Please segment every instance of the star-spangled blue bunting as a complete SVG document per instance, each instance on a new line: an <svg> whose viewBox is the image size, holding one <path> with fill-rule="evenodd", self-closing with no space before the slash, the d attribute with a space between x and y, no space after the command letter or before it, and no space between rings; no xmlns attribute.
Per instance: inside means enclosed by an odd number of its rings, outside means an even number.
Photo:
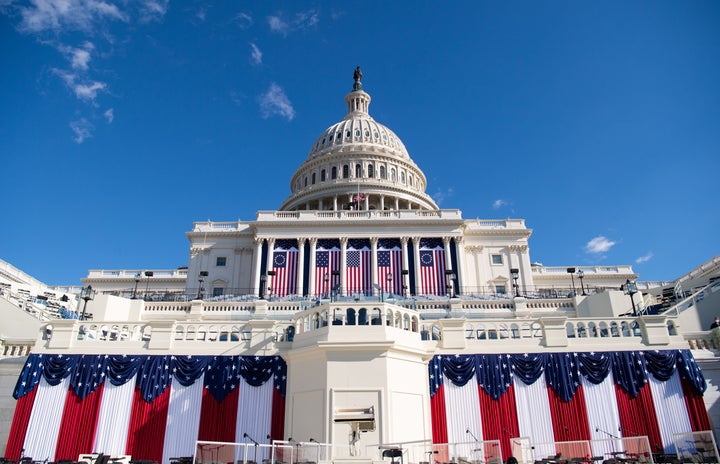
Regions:
<svg viewBox="0 0 720 464"><path fill-rule="evenodd" d="M471 379L475 377L476 360L474 355L456 355L452 356L445 356L443 366L443 372L447 378L451 379L454 384L459 386L463 386Z"/></svg>
<svg viewBox="0 0 720 464"><path fill-rule="evenodd" d="M477 379L478 383L493 399L497 400L505 393L512 383L512 355L490 354L476 355L476 363Z"/></svg>
<svg viewBox="0 0 720 464"><path fill-rule="evenodd" d="M370 241L367 239L349 239L347 249L350 250L358 250L369 249L370 247Z"/></svg>
<svg viewBox="0 0 720 464"><path fill-rule="evenodd" d="M272 378L274 388L285 396L288 369L285 362L280 356L191 356L109 355L30 354L17 381L13 396L18 399L34 389L42 377L51 385L58 385L65 378L70 377L70 386L81 400L94 391L106 380L117 386L134 380L145 401L152 402L170 386L173 376L181 385L189 386L205 375L204 384L219 402L244 379L249 385L260 386Z"/></svg>
<svg viewBox="0 0 720 464"><path fill-rule="evenodd" d="M99 385L105 380L107 359L104 355L81 355L79 359L76 359L76 365L74 370L74 374L71 380L71 387L78 398L83 399L88 395L96 390Z"/></svg>
<svg viewBox="0 0 720 464"><path fill-rule="evenodd" d="M492 398L497 399L505 393L515 379L531 385L545 372L548 384L565 401L570 401L581 384L581 376L598 385L612 372L616 383L635 398L652 374L659 381L669 380L677 369L680 376L688 381L698 392L703 393L707 386L703 375L689 350L667 350L663 351L636 351L588 353L542 353L451 355L434 356L428 366L430 392L433 396L443 384L444 378L461 387L476 373L477 382Z"/></svg>
<svg viewBox="0 0 720 464"><path fill-rule="evenodd" d="M681 378L687 380L692 385L694 389L701 393L704 393L707 387L706 381L694 358L689 350L680 350L677 359L677 365Z"/></svg>
<svg viewBox="0 0 720 464"><path fill-rule="evenodd" d="M580 385L580 380L576 353L563 353L547 356L547 364L545 369L547 382L564 401L570 401Z"/></svg>

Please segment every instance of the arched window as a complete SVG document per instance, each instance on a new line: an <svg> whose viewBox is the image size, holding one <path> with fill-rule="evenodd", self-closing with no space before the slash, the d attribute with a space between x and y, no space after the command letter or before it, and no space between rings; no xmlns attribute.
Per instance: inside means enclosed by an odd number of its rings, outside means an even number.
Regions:
<svg viewBox="0 0 720 464"><path fill-rule="evenodd" d="M347 164L343 166L343 178L345 179L349 178L349 167Z"/></svg>
<svg viewBox="0 0 720 464"><path fill-rule="evenodd" d="M357 164L355 168L355 178L361 178L362 176L362 166L361 164Z"/></svg>
<svg viewBox="0 0 720 464"><path fill-rule="evenodd" d="M371 163L369 166L368 164L368 177L370 178L374 178L374 167Z"/></svg>
<svg viewBox="0 0 720 464"><path fill-rule="evenodd" d="M332 167L331 176L332 179L337 179L337 167Z"/></svg>
<svg viewBox="0 0 720 464"><path fill-rule="evenodd" d="M396 179L396 173L394 168L391 168L390 173L390 179L391 181L395 181Z"/></svg>
<svg viewBox="0 0 720 464"><path fill-rule="evenodd" d="M321 182L324 182L326 179L326 170L322 168L320 178L321 176Z"/></svg>
<svg viewBox="0 0 720 464"><path fill-rule="evenodd" d="M405 174L404 170L400 175L401 179L401 183L403 183L404 184L406 180Z"/></svg>
<svg viewBox="0 0 720 464"><path fill-rule="evenodd" d="M304 187L307 187L308 183L308 179L306 176L304 179Z"/></svg>
<svg viewBox="0 0 720 464"><path fill-rule="evenodd" d="M316 173L312 173L311 182L314 185L316 182Z"/></svg>
<svg viewBox="0 0 720 464"><path fill-rule="evenodd" d="M385 179L386 177L386 171L384 166L380 166L380 177L381 179Z"/></svg>

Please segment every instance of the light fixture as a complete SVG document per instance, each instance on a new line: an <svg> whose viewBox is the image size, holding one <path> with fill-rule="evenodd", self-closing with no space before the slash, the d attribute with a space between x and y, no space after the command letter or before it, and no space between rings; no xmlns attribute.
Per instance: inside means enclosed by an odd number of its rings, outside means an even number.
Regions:
<svg viewBox="0 0 720 464"><path fill-rule="evenodd" d="M151 271L145 271L144 274L146 278L147 276L146 287L145 298L146 300L149 288L149 278L153 276L155 272Z"/></svg>
<svg viewBox="0 0 720 464"><path fill-rule="evenodd" d="M138 285L141 279L141 273L139 272L137 272L134 277L135 284L132 296L132 299L136 299L137 297L137 291Z"/></svg>
<svg viewBox="0 0 720 464"><path fill-rule="evenodd" d="M446 271L445 269L446 285L447 289L449 289L448 294L448 295L451 299L455 297L454 288L454 281L456 277L456 275L452 269L447 269Z"/></svg>
<svg viewBox="0 0 720 464"><path fill-rule="evenodd" d="M637 287L636 282L631 282L628 278L625 284L622 285L621 288L624 292L630 296L632 307L632 312L634 317L638 316L635 305L634 300L634 294L637 293Z"/></svg>
<svg viewBox="0 0 720 464"><path fill-rule="evenodd" d="M574 267L568 267L567 269L567 273L571 275L572 289L572 295L574 298L576 291L574 284L574 274L576 270L576 268Z"/></svg>
<svg viewBox="0 0 720 464"><path fill-rule="evenodd" d="M205 279L209 274L209 272L207 271L200 271L198 280L199 282L199 286L198 290L197 299L200 300L203 298L203 291L204 293L203 283Z"/></svg>
<svg viewBox="0 0 720 464"><path fill-rule="evenodd" d="M581 291L583 296L587 295L586 294L584 287L583 281L584 275L584 271L581 269L577 271L577 274L580 280L581 286Z"/></svg>
<svg viewBox="0 0 720 464"><path fill-rule="evenodd" d="M519 287L518 283L519 273L519 269L517 268L511 268L510 271L511 276L514 282L513 281L513 286L515 289L515 296L517 297L521 296L519 294Z"/></svg>
<svg viewBox="0 0 720 464"><path fill-rule="evenodd" d="M85 316L87 304L87 300L93 300L96 294L95 290L93 290L91 285L86 286L88 287L83 287L80 293L80 298L84 300L83 309L81 315L80 320L85 320Z"/></svg>

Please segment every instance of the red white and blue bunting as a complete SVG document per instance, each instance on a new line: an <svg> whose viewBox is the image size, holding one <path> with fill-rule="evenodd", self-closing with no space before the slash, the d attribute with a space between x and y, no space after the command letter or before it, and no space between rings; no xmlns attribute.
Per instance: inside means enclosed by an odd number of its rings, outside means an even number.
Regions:
<svg viewBox="0 0 720 464"><path fill-rule="evenodd" d="M123 455L165 463L172 457L193 455L196 440L231 442L242 442L244 432L262 442L283 438L287 365L279 356L188 356L31 354L20 375L14 393L17 403L6 451L6 458L18 459L21 453L37 460L75 460L83 453L103 453L116 456Z"/></svg>
<svg viewBox="0 0 720 464"><path fill-rule="evenodd" d="M581 353L553 353L438 355L431 360L429 367L433 443L461 443L469 441L468 430L480 440L500 440L504 458L511 456L510 438L530 437L532 443L607 439L609 434L625 437L647 435L653 452L673 452L672 434L711 429L702 396L706 388L704 377L689 350ZM555 454L551 449L545 454Z"/></svg>

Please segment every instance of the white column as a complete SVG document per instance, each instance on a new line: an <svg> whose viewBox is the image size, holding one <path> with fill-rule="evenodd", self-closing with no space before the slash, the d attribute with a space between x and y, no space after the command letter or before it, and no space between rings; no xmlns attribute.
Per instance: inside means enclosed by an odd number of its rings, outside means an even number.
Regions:
<svg viewBox="0 0 720 464"><path fill-rule="evenodd" d="M456 273L457 277L458 287L456 290L457 293L464 291L465 269L465 253L463 241L465 240L463 236L456 237L455 238L456 249L457 263L457 268Z"/></svg>
<svg viewBox="0 0 720 464"><path fill-rule="evenodd" d="M333 210L336 211L338 210L337 197L337 195L334 195L333 200Z"/></svg>
<svg viewBox="0 0 720 464"><path fill-rule="evenodd" d="M319 200L318 206L318 210L322 211L324 209L323 204L323 200L321 197Z"/></svg>
<svg viewBox="0 0 720 464"><path fill-rule="evenodd" d="M304 278L304 262L305 242L305 238L298 238L298 259L297 278L296 291L298 295L303 296L303 286L302 286Z"/></svg>
<svg viewBox="0 0 720 464"><path fill-rule="evenodd" d="M377 261L377 255L378 237L370 237L371 249L371 262L372 284L378 284L382 287L384 286L384 282L378 282Z"/></svg>
<svg viewBox="0 0 720 464"><path fill-rule="evenodd" d="M381 211L385 209L384 201L385 199L384 195L381 195L380 198L380 209Z"/></svg>
<svg viewBox="0 0 720 464"><path fill-rule="evenodd" d="M252 282L254 296L259 294L260 275L261 269L261 260L262 246L265 239L259 238L255 238L255 244L253 264L253 275Z"/></svg>
<svg viewBox="0 0 720 464"><path fill-rule="evenodd" d="M266 258L266 273L272 270L273 266L273 255L275 240L274 238L267 239L267 244L268 252ZM271 286L270 278L268 276L268 281L266 282L266 286L269 287Z"/></svg>
<svg viewBox="0 0 720 464"><path fill-rule="evenodd" d="M442 237L444 253L445 263L445 268L454 270L452 266L450 248L450 237Z"/></svg>
<svg viewBox="0 0 720 464"><path fill-rule="evenodd" d="M365 195L364 204L365 204L364 208L367 212L369 209L369 194L367 194Z"/></svg>
<svg viewBox="0 0 720 464"><path fill-rule="evenodd" d="M407 248L409 237L402 237L400 238L402 250L402 269L408 271L408 275L402 275L402 284L407 288L407 292L406 296L410 293L409 278L409 269L408 246Z"/></svg>
<svg viewBox="0 0 720 464"><path fill-rule="evenodd" d="M415 284L416 294L418 294L422 291L421 286L420 261L420 237L413 237L413 250L414 258Z"/></svg>
<svg viewBox="0 0 720 464"><path fill-rule="evenodd" d="M396 211L399 210L399 199L400 198L396 197L394 199L394 208Z"/></svg>
<svg viewBox="0 0 720 464"><path fill-rule="evenodd" d="M310 254L308 274L308 295L314 295L315 285L316 261L316 254L317 238L313 237L309 239L310 245Z"/></svg>
<svg viewBox="0 0 720 464"><path fill-rule="evenodd" d="M349 238L345 237L340 238L341 250L340 276L340 291L342 295L347 291L346 286L346 270L347 262L346 255L347 249L348 239Z"/></svg>

